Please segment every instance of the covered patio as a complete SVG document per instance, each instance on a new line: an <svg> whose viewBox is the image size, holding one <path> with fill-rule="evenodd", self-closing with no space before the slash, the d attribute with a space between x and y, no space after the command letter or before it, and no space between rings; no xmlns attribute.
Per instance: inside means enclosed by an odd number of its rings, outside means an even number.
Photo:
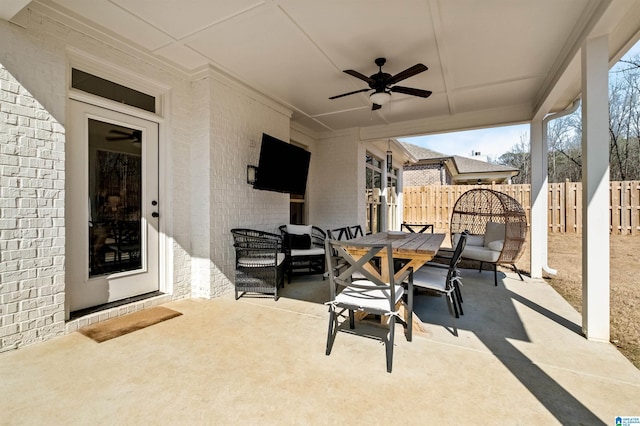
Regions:
<svg viewBox="0 0 640 426"><path fill-rule="evenodd" d="M636 414L640 397L640 372L611 345L586 341L580 332L580 315L544 281L526 278L523 283L512 273L500 274L499 288L493 286L492 273L462 270L465 314L458 320L459 338L446 331L451 319L442 298L422 294L416 297L416 311L426 331L414 334L413 342L407 342L398 329L393 374L385 372L383 345L377 340L339 332L331 356L324 356L327 321L325 301L329 285L316 277L301 277L285 287L277 304L270 298L242 298L236 302L230 294L213 300L189 299L165 304L184 315L99 344L76 332L54 340L2 355L0 366L0 410L5 424L141 424L285 424L386 423L400 420L412 424L486 424L614 424L616 416ZM356 324L356 333L378 335L383 327Z"/></svg>
<svg viewBox="0 0 640 426"><path fill-rule="evenodd" d="M418 424L478 422L609 424L619 415L638 415L640 372L609 344L609 280L606 182L608 178L607 69L640 38L640 3L634 0L511 1L435 0L377 1L260 1L164 2L161 8L147 1L8 0L0 3L0 181L0 233L0 423L331 423L339 421L382 423L400 419ZM248 168L258 162L263 133L297 145L311 154L302 221L326 229L348 225L367 225L368 170L378 168L381 205L395 175L397 211L402 211L402 151L386 156L393 138L529 122L532 154L531 279L521 282L508 275L494 288L491 275L465 270L465 314L458 322L459 338L445 329L450 320L443 300L420 295L416 310L427 331L408 344L398 332L393 375L384 370L384 351L378 341L340 332L330 357L324 355L327 320L324 292L328 283L316 278L299 278L285 287L279 301L257 298L233 299L235 260L231 228L252 228L273 232L290 220L291 196L256 189L248 183ZM579 315L540 278L547 268L547 124L581 99L583 111L583 315ZM116 187L113 194L87 191L95 173L89 148L92 137L104 144L90 149L112 150L107 134L128 128L127 147L142 163L140 203L134 212L147 237L138 248L143 268L91 279L88 244L97 197L113 199L114 217L126 191ZM78 327L162 303L185 315L97 345L77 332ZM387 103L379 109L352 71L368 76L379 72L373 60L386 57L385 72L396 76L422 62L430 68L401 83L433 94L427 99L385 86ZM134 294L156 296L75 319L71 313L127 299L131 288L143 284ZM128 102L82 85L86 76L111 88L123 88L136 102ZM400 227L401 217L381 218L379 232ZM109 132L92 132L91 120L111 126ZM349 91L353 96L329 98Z"/></svg>

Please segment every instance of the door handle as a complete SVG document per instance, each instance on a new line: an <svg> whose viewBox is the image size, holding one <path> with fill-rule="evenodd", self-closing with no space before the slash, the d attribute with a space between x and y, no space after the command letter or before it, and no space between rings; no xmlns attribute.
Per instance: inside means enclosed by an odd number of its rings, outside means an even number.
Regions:
<svg viewBox="0 0 640 426"><path fill-rule="evenodd" d="M157 218L159 217L159 213L157 212L152 212L152 217Z"/></svg>

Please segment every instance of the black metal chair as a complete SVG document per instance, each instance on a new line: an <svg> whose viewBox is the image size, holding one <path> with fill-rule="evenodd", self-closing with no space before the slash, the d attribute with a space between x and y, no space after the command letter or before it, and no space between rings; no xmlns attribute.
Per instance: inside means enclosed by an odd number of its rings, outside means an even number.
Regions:
<svg viewBox="0 0 640 426"><path fill-rule="evenodd" d="M356 226L352 226L349 228L350 236L351 239L360 237L364 236L364 234L361 225L354 225Z"/></svg>
<svg viewBox="0 0 640 426"><path fill-rule="evenodd" d="M468 231L464 231L461 235L454 250L448 266L443 264L429 262L414 272L413 285L416 290L424 289L444 295L449 311L453 318L453 331L454 335L458 335L455 318L459 318L459 315L463 315L461 289L460 291L461 279L457 267L466 244Z"/></svg>
<svg viewBox="0 0 640 426"><path fill-rule="evenodd" d="M340 227L342 228L328 229L327 228L326 236L330 239L335 239L341 241L348 240L352 238L351 233L351 231L349 227Z"/></svg>
<svg viewBox="0 0 640 426"><path fill-rule="evenodd" d="M404 223L404 221L401 225L401 230L406 229L408 232L413 233L425 233L428 229L432 234L434 231L434 225L432 224L414 224Z"/></svg>

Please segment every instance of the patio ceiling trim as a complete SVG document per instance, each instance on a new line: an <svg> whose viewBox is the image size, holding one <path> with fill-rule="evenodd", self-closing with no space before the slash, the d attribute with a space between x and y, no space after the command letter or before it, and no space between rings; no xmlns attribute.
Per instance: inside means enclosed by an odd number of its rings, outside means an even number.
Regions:
<svg viewBox="0 0 640 426"><path fill-rule="evenodd" d="M0 18L9 21L14 17L25 7L29 4L30 0L3 0L0 3Z"/></svg>
<svg viewBox="0 0 640 426"><path fill-rule="evenodd" d="M512 124L526 123L530 121L532 112L530 104L522 104L515 107L507 107L460 113L453 115L431 117L399 123L359 128L360 139L364 141L378 138L419 136L424 135L498 126Z"/></svg>

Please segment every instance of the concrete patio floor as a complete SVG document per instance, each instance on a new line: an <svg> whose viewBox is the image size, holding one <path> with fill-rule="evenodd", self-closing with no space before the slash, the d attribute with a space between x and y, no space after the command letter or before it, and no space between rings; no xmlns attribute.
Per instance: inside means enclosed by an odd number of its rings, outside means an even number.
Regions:
<svg viewBox="0 0 640 426"><path fill-rule="evenodd" d="M386 372L384 347L380 340L339 332L331 356L324 356L328 318L324 301L328 295L327 282L314 277L301 277L286 285L279 300L246 296L235 302L231 293L215 300L184 300L164 304L185 315L100 344L76 333L0 355L0 424L386 424L392 422L407 424L615 424L615 416L640 416L640 372L610 344L589 342L580 335L580 315L542 280L519 281L515 275L503 274L498 287L494 287L492 273L463 270L465 315L458 320L459 337L453 336L444 298L419 294L415 310L425 327L424 333L414 333L413 342L407 342L398 325L392 374ZM364 323L355 326L359 334L380 334L382 328Z"/></svg>

